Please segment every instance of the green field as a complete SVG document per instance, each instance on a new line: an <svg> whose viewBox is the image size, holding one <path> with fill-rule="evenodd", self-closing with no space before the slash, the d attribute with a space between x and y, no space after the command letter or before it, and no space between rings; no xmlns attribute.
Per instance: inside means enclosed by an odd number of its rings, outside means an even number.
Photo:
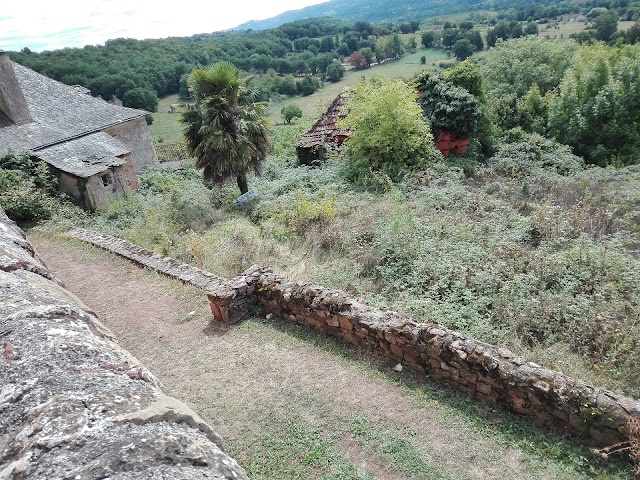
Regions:
<svg viewBox="0 0 640 480"><path fill-rule="evenodd" d="M426 68L435 68L440 61L447 60L446 49L418 49L416 53L407 55L397 60L388 61L380 65L376 65L364 70L348 70L342 80L336 83L328 83L314 94L305 97L297 96L278 103L272 103L269 118L270 123L275 125L282 122L280 111L284 104L293 102L300 106L305 116L315 118L320 116L331 102L345 87L356 84L363 78L369 79L375 75L390 78L398 78L409 79L416 73ZM153 140L168 143L174 143L182 141L182 132L178 113L169 113L172 105L176 106L180 102L177 93L160 99L157 112L153 114L153 124L149 127ZM426 58L426 65L420 64L420 58L423 54ZM406 34L407 37L414 36L419 37L418 35Z"/></svg>
<svg viewBox="0 0 640 480"><path fill-rule="evenodd" d="M375 65L365 70L348 70L342 80L336 83L327 83L324 87L313 94L305 97L297 96L280 103L274 103L271 108L271 113L268 120L273 124L281 123L280 110L285 103L295 103L302 109L304 116L319 117L333 100L344 88L357 83L363 78L369 79L375 75L390 78L399 78L408 79L421 70L436 67L438 62L447 59L446 49L419 49L413 54L407 55L397 60L388 61L380 65ZM419 64L421 55L426 56L426 65Z"/></svg>
<svg viewBox="0 0 640 480"><path fill-rule="evenodd" d="M181 102L177 94L174 94L160 99L157 111L153 115L153 124L148 127L154 141L161 141L165 143L176 143L182 141L182 127L179 122L180 117L179 113L170 113L171 105L175 105Z"/></svg>
<svg viewBox="0 0 640 480"><path fill-rule="evenodd" d="M569 38L571 34L573 34L588 30L591 28L591 23L587 22L569 22L563 21L554 26L550 26L547 24L539 26L539 36L545 38L553 39L560 38ZM636 23L633 21L618 21L618 31L626 31Z"/></svg>

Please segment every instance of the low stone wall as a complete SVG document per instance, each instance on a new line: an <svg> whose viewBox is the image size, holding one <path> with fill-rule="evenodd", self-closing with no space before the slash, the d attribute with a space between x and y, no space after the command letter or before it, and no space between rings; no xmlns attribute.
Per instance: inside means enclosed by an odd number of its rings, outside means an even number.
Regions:
<svg viewBox="0 0 640 480"><path fill-rule="evenodd" d="M159 382L141 363L119 346L113 336L80 301L57 282L38 258L20 229L0 210L0 478L5 479L155 479L247 479L246 475L240 466L223 452L221 439L201 418L186 405L162 393Z"/></svg>
<svg viewBox="0 0 640 480"><path fill-rule="evenodd" d="M174 259L154 253L125 240L115 237L80 228L76 228L66 232L68 236L84 241L127 259L140 266L149 268L157 272L191 285L207 290L213 290L227 285L229 281L212 273L187 264L179 262Z"/></svg>
<svg viewBox="0 0 640 480"><path fill-rule="evenodd" d="M419 323L407 316L394 311L371 308L350 297L344 292L284 280L268 270L254 267L232 281L239 295L252 295L265 311L283 319L309 326L326 334L367 349L377 355L391 359L420 372L425 372L433 379L478 398L501 405L511 411L530 418L553 431L578 437L594 445L603 447L629 440L628 423L630 419L640 419L640 401L589 385L582 381L542 367L523 358L508 350L471 339L435 323ZM225 303L213 292L209 292L209 300L213 306Z"/></svg>
<svg viewBox="0 0 640 480"><path fill-rule="evenodd" d="M217 277L217 281L191 283L203 286L208 296L214 318L219 321L235 323L246 318L252 305L261 305L264 310L286 320L309 326L326 334L367 349L377 355L391 359L470 395L502 406L558 433L575 436L594 445L604 447L629 440L628 422L633 419L640 422L640 401L589 385L582 381L542 367L523 358L508 350L471 339L435 323L420 323L398 312L372 308L340 291L284 280L265 268L253 267L242 275L229 281ZM102 236L101 247L184 281L201 274L198 268L182 265L174 276L170 265L176 261L149 253L129 256L125 250L140 248L123 241ZM86 231L79 236L77 229L72 235L98 245L95 234ZM154 262L142 263L139 256L153 258Z"/></svg>

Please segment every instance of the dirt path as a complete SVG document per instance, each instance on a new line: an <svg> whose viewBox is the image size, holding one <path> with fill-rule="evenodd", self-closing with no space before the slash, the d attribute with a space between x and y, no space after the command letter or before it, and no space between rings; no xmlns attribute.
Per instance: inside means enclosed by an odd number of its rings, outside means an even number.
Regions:
<svg viewBox="0 0 640 480"><path fill-rule="evenodd" d="M30 239L51 270L103 320L123 345L156 374L168 393L188 403L226 439L227 450L256 479L372 479L459 479L485 479L582 478L582 474L562 463L511 447L488 427L458 416L454 408L439 401L415 394L369 363L348 358L340 348L318 346L311 335L277 321L251 320L230 329L212 329L206 298L196 290L135 267L125 261L73 240L33 233Z"/></svg>

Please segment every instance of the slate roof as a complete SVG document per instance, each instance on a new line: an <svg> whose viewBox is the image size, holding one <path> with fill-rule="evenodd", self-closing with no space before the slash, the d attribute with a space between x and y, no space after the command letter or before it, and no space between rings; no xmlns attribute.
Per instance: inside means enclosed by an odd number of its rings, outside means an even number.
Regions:
<svg viewBox="0 0 640 480"><path fill-rule="evenodd" d="M348 137L348 131L337 128L337 119L346 115L340 110L345 100L345 96L341 95L334 100L325 113L307 132L302 135L297 146L303 148L311 148L322 145L327 141L335 141L340 138Z"/></svg>
<svg viewBox="0 0 640 480"><path fill-rule="evenodd" d="M82 178L86 178L105 171L110 167L123 165L127 161L117 156L130 153L130 149L125 145L110 135L104 132L97 132L33 152L36 156L58 169Z"/></svg>
<svg viewBox="0 0 640 480"><path fill-rule="evenodd" d="M5 153L9 148L35 151L48 146L104 129L145 115L145 111L111 105L105 101L85 93L86 89L65 85L18 64L13 62L16 77L25 97L29 110L34 122L22 125L7 125L6 117L0 119L0 155Z"/></svg>

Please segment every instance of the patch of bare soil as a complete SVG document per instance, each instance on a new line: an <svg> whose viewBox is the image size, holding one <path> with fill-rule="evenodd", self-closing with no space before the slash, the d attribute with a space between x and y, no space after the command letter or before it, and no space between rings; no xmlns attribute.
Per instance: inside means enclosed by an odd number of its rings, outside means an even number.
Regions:
<svg viewBox="0 0 640 480"><path fill-rule="evenodd" d="M85 302L115 334L121 344L146 365L164 385L166 392L189 404L226 440L228 450L242 464L245 456L250 457L256 441L289 416L301 417L309 427L334 425L335 432L346 432L336 425L352 416L365 417L371 425L384 425L397 431L412 430L411 442L427 464L436 466L452 478L485 479L504 479L561 478L555 469L551 472L543 461L533 459L519 450L491 439L454 417L435 401L418 403L413 396L381 375L367 371L360 364L312 345L264 322L252 321L230 328L212 325L206 297L197 290L138 268L121 259L75 241L34 233L30 239L50 269L68 288ZM382 464L372 451L352 438L336 441L336 448L359 470L375 478L394 480L407 477L390 466ZM566 478L575 478L568 472Z"/></svg>

